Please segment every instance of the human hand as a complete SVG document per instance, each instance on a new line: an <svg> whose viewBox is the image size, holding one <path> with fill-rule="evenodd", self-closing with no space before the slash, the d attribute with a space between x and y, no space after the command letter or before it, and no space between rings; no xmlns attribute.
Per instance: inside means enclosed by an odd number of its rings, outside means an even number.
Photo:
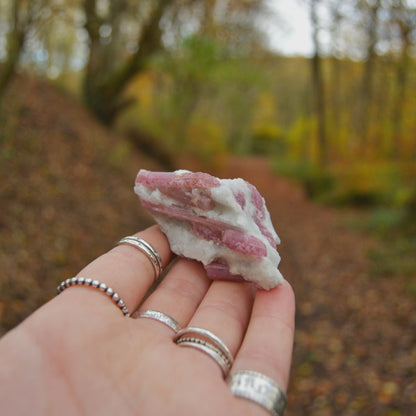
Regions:
<svg viewBox="0 0 416 416"><path fill-rule="evenodd" d="M267 410L257 404L233 395L222 374L221 369L211 357L194 348L185 348L173 342L174 333L171 328L153 319L125 317L104 294L90 287L79 286L69 288L43 306L0 340L0 407L6 415L147 415L270 415ZM172 267L155 291L141 303L153 282L155 272L148 257L133 247L123 244L114 248L85 267L78 275L105 283L120 295L129 310L156 310L171 316L182 326L203 328L218 336L227 346L234 357L231 374L239 370L252 370L265 374L286 391L289 376L294 330L294 296L290 286L287 282L269 291L255 290L251 284L208 280L201 263L181 258ZM155 226L136 234L157 249L165 267L173 257L164 234Z"/></svg>

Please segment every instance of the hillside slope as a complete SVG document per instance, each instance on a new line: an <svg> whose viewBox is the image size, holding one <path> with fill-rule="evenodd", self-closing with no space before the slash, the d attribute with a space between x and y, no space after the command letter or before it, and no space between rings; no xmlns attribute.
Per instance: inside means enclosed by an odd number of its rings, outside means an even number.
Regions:
<svg viewBox="0 0 416 416"><path fill-rule="evenodd" d="M139 167L156 168L154 163L134 150L123 137L118 137L101 127L77 101L43 81L20 75L15 78L0 106L0 335L15 325L34 309L54 294L55 286L62 280L70 277L97 255L110 248L120 238L145 226L150 220L140 209L132 188Z"/></svg>

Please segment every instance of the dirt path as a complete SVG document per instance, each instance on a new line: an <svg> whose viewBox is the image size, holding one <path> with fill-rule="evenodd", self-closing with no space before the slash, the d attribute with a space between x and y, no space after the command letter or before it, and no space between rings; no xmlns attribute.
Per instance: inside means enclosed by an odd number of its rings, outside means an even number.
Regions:
<svg viewBox="0 0 416 416"><path fill-rule="evenodd" d="M416 306L414 298L406 294L399 279L373 279L367 273L366 253L371 243L370 238L348 229L342 224L342 214L332 209L316 205L306 199L301 189L293 183L272 174L265 159L261 158L244 159L233 159L217 173L225 177L243 177L256 185L265 198L277 231L283 242L279 250L282 256L281 271L294 287L297 299L297 326L292 374L287 415L379 415L392 416L416 414Z"/></svg>

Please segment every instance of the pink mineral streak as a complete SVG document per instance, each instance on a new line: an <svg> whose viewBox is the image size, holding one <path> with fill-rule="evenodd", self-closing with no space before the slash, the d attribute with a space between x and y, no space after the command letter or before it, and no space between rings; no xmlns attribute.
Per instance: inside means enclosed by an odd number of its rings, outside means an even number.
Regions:
<svg viewBox="0 0 416 416"><path fill-rule="evenodd" d="M200 172L196 173L184 173L180 174L173 172L153 172L145 170L140 170L136 178L136 184L141 184L150 189L157 189L162 193L184 204L197 207L201 209L208 210L212 209L214 204L209 193L209 189L220 185L220 183L218 179L208 174Z"/></svg>
<svg viewBox="0 0 416 416"><path fill-rule="evenodd" d="M213 280L219 280L240 281L244 281L244 278L240 275L234 275L230 273L228 265L218 261L214 261L206 265L205 269L209 278Z"/></svg>
<svg viewBox="0 0 416 416"><path fill-rule="evenodd" d="M234 192L233 193L234 197L237 202L243 210L244 210L246 202L244 193L241 191L236 191Z"/></svg>
<svg viewBox="0 0 416 416"><path fill-rule="evenodd" d="M264 243L257 238L251 235L246 234L242 232L229 229L224 231L222 242L228 247L237 252L244 254L249 255L260 258L267 256L267 249Z"/></svg>
<svg viewBox="0 0 416 416"><path fill-rule="evenodd" d="M144 200L142 202L143 207L151 211L181 220L188 221L192 226L194 233L200 238L213 241L219 244L223 244L231 249L246 255L251 255L255 257L263 257L267 255L267 248L260 240L255 237L234 229L229 224L221 222L205 217L196 215L182 208L167 206L160 204L154 204Z"/></svg>

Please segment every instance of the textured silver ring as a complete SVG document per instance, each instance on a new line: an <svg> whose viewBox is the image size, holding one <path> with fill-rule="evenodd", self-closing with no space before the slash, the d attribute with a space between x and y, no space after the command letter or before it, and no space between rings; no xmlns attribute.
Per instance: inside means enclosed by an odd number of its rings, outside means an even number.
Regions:
<svg viewBox="0 0 416 416"><path fill-rule="evenodd" d="M160 322L172 329L176 334L181 328L178 322L173 318L165 313L159 311L147 309L148 310L139 311L135 313L134 313L133 317L136 318L147 318L155 320Z"/></svg>
<svg viewBox="0 0 416 416"><path fill-rule="evenodd" d="M231 368L233 363L233 358L229 349L221 339L211 332L205 329L194 327L187 327L177 332L173 339L176 344L184 346L190 346L198 349L210 355L220 366L223 372L224 377L227 375Z"/></svg>
<svg viewBox="0 0 416 416"><path fill-rule="evenodd" d="M134 236L126 236L119 241L116 245L126 244L134 247L138 249L144 253L148 258L150 260L155 271L155 280L158 279L163 270L162 261L161 257L157 251L154 247L144 240L138 237Z"/></svg>
<svg viewBox="0 0 416 416"><path fill-rule="evenodd" d="M116 305L122 312L126 316L130 316L128 309L125 303L115 291L104 283L100 283L98 280L94 280L90 278L78 277L74 277L65 280L61 282L58 286L56 290L56 294L59 295L63 291L68 288L72 286L87 286L98 289L108 296Z"/></svg>
<svg viewBox="0 0 416 416"><path fill-rule="evenodd" d="M258 404L266 409L274 416L282 416L287 404L287 396L275 381L259 372L244 370L231 373L227 380L227 381L233 395L249 400Z"/></svg>

